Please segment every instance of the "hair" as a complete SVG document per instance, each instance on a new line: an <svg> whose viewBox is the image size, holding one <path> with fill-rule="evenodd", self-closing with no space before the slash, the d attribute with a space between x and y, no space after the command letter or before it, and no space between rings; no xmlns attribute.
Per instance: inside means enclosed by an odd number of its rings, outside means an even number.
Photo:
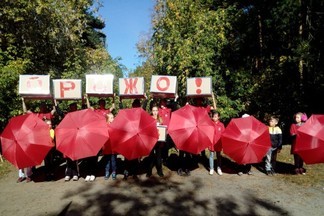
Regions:
<svg viewBox="0 0 324 216"><path fill-rule="evenodd" d="M142 106L141 105L140 101L137 97L136 100L135 98L132 104L133 109L134 108Z"/></svg>
<svg viewBox="0 0 324 216"><path fill-rule="evenodd" d="M217 114L219 117L221 116L219 112L215 110L211 110L210 113L211 113L211 117L212 117Z"/></svg>
<svg viewBox="0 0 324 216"><path fill-rule="evenodd" d="M106 101L104 99L100 99L98 102L98 104L104 103L105 105Z"/></svg>
<svg viewBox="0 0 324 216"><path fill-rule="evenodd" d="M279 118L276 116L270 116L269 120L274 120L278 123L279 122Z"/></svg>

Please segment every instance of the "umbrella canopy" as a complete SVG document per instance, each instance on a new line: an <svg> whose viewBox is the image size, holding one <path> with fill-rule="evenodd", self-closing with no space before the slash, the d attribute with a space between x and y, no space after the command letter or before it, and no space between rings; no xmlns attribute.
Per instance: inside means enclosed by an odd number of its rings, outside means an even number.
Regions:
<svg viewBox="0 0 324 216"><path fill-rule="evenodd" d="M224 153L227 155L239 164L245 164L256 163L261 162L263 158L271 147L271 144L269 130L267 126L252 116L250 116L243 118L236 118L232 119L226 128L222 135L221 139Z"/></svg>
<svg viewBox="0 0 324 216"><path fill-rule="evenodd" d="M295 149L294 153L295 153L301 156L305 163L310 164L320 163L324 163L324 115L312 115L306 122L298 128L297 133Z"/></svg>
<svg viewBox="0 0 324 216"><path fill-rule="evenodd" d="M191 105L187 105L183 107L172 113L171 118L169 125L168 131L177 148L184 151L195 154L199 153L203 150L212 145L214 141L215 128L213 122L209 116L205 108L197 107Z"/></svg>
<svg viewBox="0 0 324 216"><path fill-rule="evenodd" d="M2 151L4 157L11 163L19 169L27 167L34 166L41 164L43 160L49 151L54 145L50 136L50 131L49 127L45 122L38 118L36 114L31 113L29 114L23 115L11 118L9 122L1 135Z"/></svg>
<svg viewBox="0 0 324 216"><path fill-rule="evenodd" d="M82 110L71 112L67 114L55 129L56 139L56 146L58 150L71 159L74 160L80 159L93 156L96 156L103 146L107 141L109 137L108 132L108 127L106 123L105 117L95 112L91 108Z"/></svg>
<svg viewBox="0 0 324 216"><path fill-rule="evenodd" d="M112 145L112 150L121 154L125 157L130 160L149 155L154 146L158 140L158 131L156 125L156 120L154 119L146 112L141 108L132 108L130 109L124 109L120 110L113 122L109 126L109 130L110 138Z"/></svg>

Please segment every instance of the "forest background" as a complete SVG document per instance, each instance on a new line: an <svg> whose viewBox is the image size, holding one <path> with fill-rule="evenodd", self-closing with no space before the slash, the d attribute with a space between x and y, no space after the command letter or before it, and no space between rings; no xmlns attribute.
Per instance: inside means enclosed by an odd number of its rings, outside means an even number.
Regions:
<svg viewBox="0 0 324 216"><path fill-rule="evenodd" d="M119 58L114 59L110 56L105 41L108 36L102 33L105 24L98 14L98 9L102 6L100 0L59 1L55 0L1 0L0 5L0 129L1 132L11 117L22 113L21 98L18 93L19 74L50 74L52 79L68 78L85 80L85 74L114 74L116 83L120 77L144 76L145 80L150 80L153 74L178 76L180 105L184 105L186 98L186 78L211 76L218 109L225 123L234 117L238 117L243 113L248 113L263 121L270 115L278 115L281 120L281 127L287 131L295 112L302 111L308 114L323 113L324 83L324 2L320 0L260 0L256 1L250 0L239 1L231 0L157 0L151 19L152 26L150 36L141 38L137 45L139 57L145 61L133 71L126 73L127 68L119 62ZM27 101L28 108L36 111L40 101ZM98 98L90 98L91 104L96 104ZM61 102L62 109L66 108L67 102ZM115 92L119 92L116 84Z"/></svg>

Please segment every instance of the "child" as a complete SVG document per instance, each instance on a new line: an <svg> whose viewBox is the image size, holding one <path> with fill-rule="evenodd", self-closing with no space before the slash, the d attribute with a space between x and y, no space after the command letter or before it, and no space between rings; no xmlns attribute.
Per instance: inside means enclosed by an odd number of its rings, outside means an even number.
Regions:
<svg viewBox="0 0 324 216"><path fill-rule="evenodd" d="M55 148L52 148L48 153L45 158L44 161L46 176L46 181L49 181L54 180L54 162L53 157L54 159L54 154ZM55 133L54 130L52 126L52 121L49 119L45 119L44 122L49 126L50 132L49 131L53 144L54 142Z"/></svg>
<svg viewBox="0 0 324 216"><path fill-rule="evenodd" d="M110 169L111 167L111 171L112 179L115 180L116 178L116 169L117 171L116 163L116 159L117 155L114 153L110 153L112 154L108 154L107 157L108 160L105 169L105 175L104 179L107 180L109 179L110 175ZM114 119L114 115L111 113L106 114L107 124L111 124L112 123Z"/></svg>
<svg viewBox="0 0 324 216"><path fill-rule="evenodd" d="M276 159L278 151L280 151L282 144L282 133L281 129L277 126L279 119L273 116L271 116L269 122L269 131L271 143L272 146L271 147L267 153L265 161L265 166L266 174L269 175L274 175L275 173L275 169Z"/></svg>
<svg viewBox="0 0 324 216"><path fill-rule="evenodd" d="M301 157L297 154L294 153L294 147L295 149L297 131L298 129L307 119L306 115L300 112L299 112L294 115L294 117L295 123L292 124L290 128L290 134L292 138L291 152L294 156L294 162L295 170L295 174L301 174L305 175L306 173L306 169L303 168L303 161Z"/></svg>
<svg viewBox="0 0 324 216"><path fill-rule="evenodd" d="M163 143L161 142L157 142L151 152L148 158L149 162L149 165L148 170L146 175L147 177L151 177L154 164L156 164L157 174L161 177L165 176L164 175L162 169L162 151ZM162 123L162 119L158 113L158 106L153 106L152 109L152 117L156 120L156 124L159 125L163 124Z"/></svg>
<svg viewBox="0 0 324 216"><path fill-rule="evenodd" d="M221 164L221 153L222 147L220 137L223 132L224 132L225 128L223 123L219 121L220 116L219 112L213 110L211 111L212 115L212 119L215 124L215 135L217 140L219 140L216 143L209 147L210 154L209 159L210 172L208 173L211 175L213 175L214 171L214 151L216 151L217 161L217 173L218 175L222 175Z"/></svg>

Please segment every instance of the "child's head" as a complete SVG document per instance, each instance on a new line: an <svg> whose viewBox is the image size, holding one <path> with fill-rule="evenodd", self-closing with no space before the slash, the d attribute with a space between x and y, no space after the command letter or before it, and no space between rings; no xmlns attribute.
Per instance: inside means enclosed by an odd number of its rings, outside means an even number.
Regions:
<svg viewBox="0 0 324 216"><path fill-rule="evenodd" d="M294 115L294 119L297 124L302 122L302 118L303 114L302 112L298 112Z"/></svg>
<svg viewBox="0 0 324 216"><path fill-rule="evenodd" d="M271 127L275 127L278 123L279 122L279 118L275 117L276 116L271 116L269 120L269 124Z"/></svg>
<svg viewBox="0 0 324 216"><path fill-rule="evenodd" d="M132 108L134 108L141 107L141 103L139 99L138 98L134 99L134 100L132 104Z"/></svg>
<svg viewBox="0 0 324 216"><path fill-rule="evenodd" d="M106 103L104 99L100 99L98 102L100 108L105 108Z"/></svg>
<svg viewBox="0 0 324 216"><path fill-rule="evenodd" d="M106 116L107 123L109 123L109 124L113 122L114 118L114 115L112 113L108 113Z"/></svg>
<svg viewBox="0 0 324 216"><path fill-rule="evenodd" d="M155 105L153 106L151 111L153 116L158 116L158 106Z"/></svg>
<svg viewBox="0 0 324 216"><path fill-rule="evenodd" d="M44 119L44 122L50 127L48 128L52 128L52 121L49 119Z"/></svg>
<svg viewBox="0 0 324 216"><path fill-rule="evenodd" d="M76 111L77 109L77 103L76 102L72 102L74 103L69 104L69 108L70 112Z"/></svg>
<svg viewBox="0 0 324 216"><path fill-rule="evenodd" d="M220 117L220 113L218 111L212 110L211 113L212 120L215 122L219 121Z"/></svg>

